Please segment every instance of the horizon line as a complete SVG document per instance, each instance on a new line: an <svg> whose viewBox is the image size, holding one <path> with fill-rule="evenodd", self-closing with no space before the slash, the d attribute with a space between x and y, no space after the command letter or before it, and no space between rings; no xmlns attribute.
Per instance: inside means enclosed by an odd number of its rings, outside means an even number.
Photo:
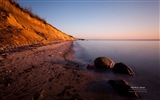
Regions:
<svg viewBox="0 0 160 100"><path fill-rule="evenodd" d="M106 0L108 1L102 0L84 0L80 1L68 0L69 1L63 0L58 1L60 0L53 0L55 1L51 0L42 1L36 0L32 0L28 1L30 0L26 1L22 1L20 0L17 2L160 2L156 0L151 1L145 0L141 0L137 1L133 0L130 1L126 0L119 0L121 1L117 0L114 1L110 0Z"/></svg>
<svg viewBox="0 0 160 100"><path fill-rule="evenodd" d="M160 41L160 39L83 39L86 40L121 40L125 41L129 40L138 41Z"/></svg>

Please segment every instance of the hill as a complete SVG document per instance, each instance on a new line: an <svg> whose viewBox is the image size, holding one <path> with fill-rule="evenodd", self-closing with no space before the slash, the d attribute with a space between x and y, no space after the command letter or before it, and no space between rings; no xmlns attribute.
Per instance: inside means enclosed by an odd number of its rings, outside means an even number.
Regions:
<svg viewBox="0 0 160 100"><path fill-rule="evenodd" d="M19 47L23 46L36 44L47 43L57 40L73 40L77 39L73 37L64 33L46 22L46 21L33 13L29 10L26 9L22 7L17 3L13 0L0 0L0 49L8 48Z"/></svg>

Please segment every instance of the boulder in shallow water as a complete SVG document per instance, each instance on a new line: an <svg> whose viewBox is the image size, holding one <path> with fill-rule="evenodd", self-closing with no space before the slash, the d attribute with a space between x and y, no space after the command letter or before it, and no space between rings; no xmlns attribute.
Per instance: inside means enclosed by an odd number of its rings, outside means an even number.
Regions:
<svg viewBox="0 0 160 100"><path fill-rule="evenodd" d="M115 62L110 59L106 57L99 57L94 60L94 64L97 69L104 69L109 68L113 68L113 67L115 63Z"/></svg>
<svg viewBox="0 0 160 100"><path fill-rule="evenodd" d="M109 83L113 88L116 92L122 95L133 97L139 98L138 97L140 96L130 87L132 86L129 86L127 82L123 80L110 80L108 81Z"/></svg>
<svg viewBox="0 0 160 100"><path fill-rule="evenodd" d="M113 68L113 72L118 73L130 75L134 75L134 73L130 67L123 63L116 63Z"/></svg>

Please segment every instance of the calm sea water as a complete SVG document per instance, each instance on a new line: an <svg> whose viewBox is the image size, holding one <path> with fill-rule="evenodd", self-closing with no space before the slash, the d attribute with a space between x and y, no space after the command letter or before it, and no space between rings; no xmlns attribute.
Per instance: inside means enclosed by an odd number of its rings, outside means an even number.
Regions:
<svg viewBox="0 0 160 100"><path fill-rule="evenodd" d="M160 49L160 41L121 41L93 40L90 40L86 41L75 41L74 44L74 49L76 56L76 61L80 62L83 66L81 67L85 69L87 64L93 64L95 58L102 56L108 57L112 59L113 61L118 62L123 62L132 68L135 73L135 76L133 77L122 75L107 73L101 75L102 78L107 76L108 77L109 75L109 79L124 79L129 82L129 84L133 86L134 87L143 88L139 94L143 97L140 99L147 100L160 100Z"/></svg>

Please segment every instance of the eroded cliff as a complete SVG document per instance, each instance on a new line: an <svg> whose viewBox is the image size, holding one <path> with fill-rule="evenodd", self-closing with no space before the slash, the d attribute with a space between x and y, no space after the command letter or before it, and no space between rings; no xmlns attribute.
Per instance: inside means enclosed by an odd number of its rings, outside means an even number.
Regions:
<svg viewBox="0 0 160 100"><path fill-rule="evenodd" d="M57 40L73 40L77 39L73 37L64 33L56 28L49 24L44 20L39 19L39 17L34 16L30 13L23 10L25 9L21 9L21 8L17 3L12 1L13 0L0 0L0 48L4 48L29 45L34 44L44 43L48 43Z"/></svg>

